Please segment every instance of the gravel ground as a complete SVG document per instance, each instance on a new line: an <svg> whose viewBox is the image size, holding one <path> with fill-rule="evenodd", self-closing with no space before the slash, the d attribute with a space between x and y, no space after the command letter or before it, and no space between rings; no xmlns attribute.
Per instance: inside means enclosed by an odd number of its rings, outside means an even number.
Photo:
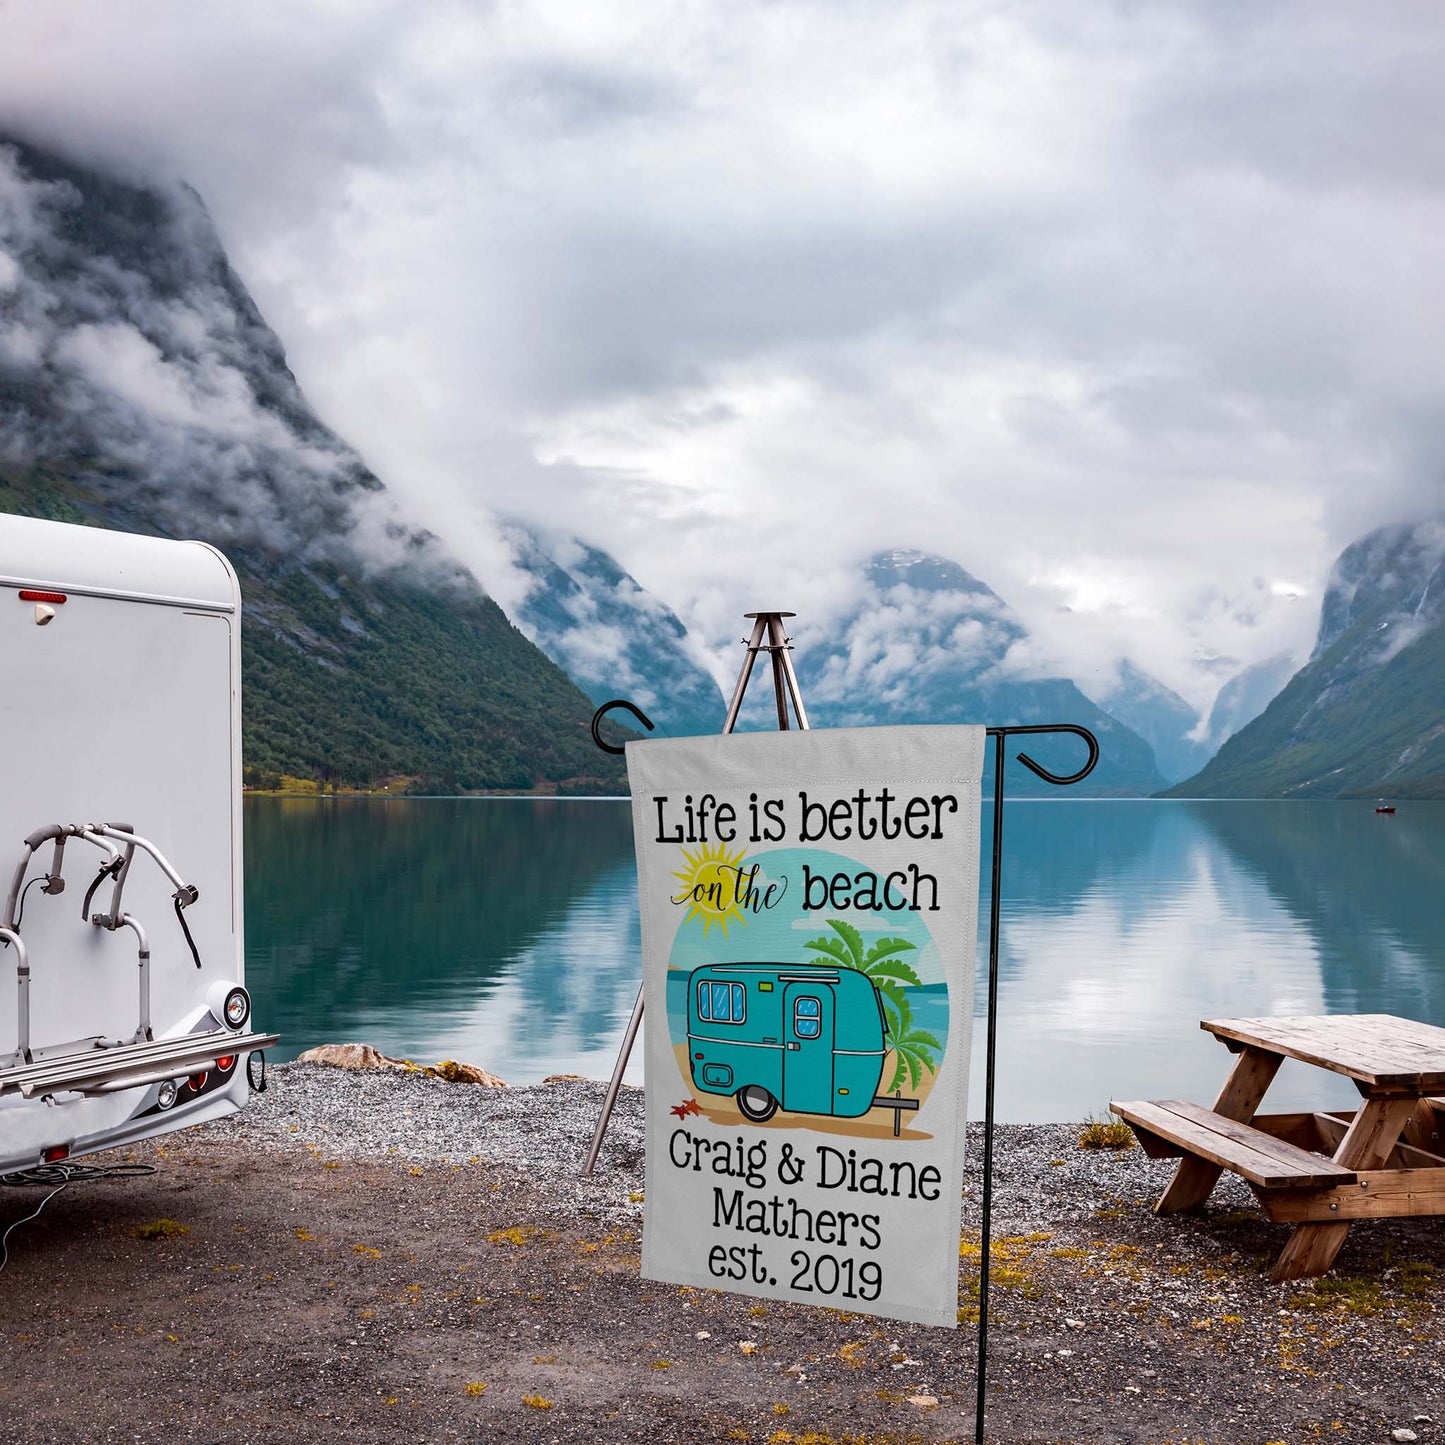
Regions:
<svg viewBox="0 0 1445 1445"><path fill-rule="evenodd" d="M750 1441L784 1445L880 1445L972 1440L981 1140L971 1135L957 1332L641 1281L642 1093L625 1089L593 1181L576 1177L603 1086L574 1080L497 1091L396 1072L359 1073L297 1064L272 1069L271 1087L243 1116L126 1151L159 1167L155 1176L72 1185L11 1237L11 1263L0 1279L0 1441L441 1441ZM1358 1225L1330 1276L1308 1285L1271 1286L1266 1271L1283 1238L1228 1175L1202 1216L1159 1220L1149 1210L1170 1169L1140 1154L1081 1151L1070 1127L1001 1127L997 1136L987 1439L1000 1442L1129 1442L1178 1445L1445 1438L1441 1343L1445 1234L1428 1221ZM41 1190L0 1191L0 1229L36 1206Z"/></svg>

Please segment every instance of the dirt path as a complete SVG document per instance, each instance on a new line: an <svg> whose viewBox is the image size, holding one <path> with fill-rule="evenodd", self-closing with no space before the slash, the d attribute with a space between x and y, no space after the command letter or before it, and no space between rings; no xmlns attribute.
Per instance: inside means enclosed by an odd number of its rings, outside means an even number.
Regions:
<svg viewBox="0 0 1445 1445"><path fill-rule="evenodd" d="M972 1440L975 1330L943 1331L657 1284L638 1278L639 1227L626 1211L627 1180L612 1176L588 1203L513 1167L340 1159L315 1142L279 1147L198 1130L133 1152L160 1167L153 1177L73 1186L11 1237L11 1263L0 1279L0 1442L177 1441L754 1441L787 1445ZM1198 1222L1153 1220L1146 1207L1160 1174L1137 1153L1096 1165L1124 1188L1064 1211L1028 1184L1027 1167L1057 1174L1028 1130L1000 1137L1003 1224L996 1259L988 1439L1001 1442L1389 1441L1394 1428L1445 1441L1439 1311L1445 1240L1435 1226L1355 1232L1338 1278L1319 1287L1271 1287L1261 1269L1279 1235L1225 1203ZM39 1191L0 1191L0 1226L34 1207ZM1010 1235L1010 1199L1060 1216ZM962 1299L976 1279L976 1249L964 1248Z"/></svg>

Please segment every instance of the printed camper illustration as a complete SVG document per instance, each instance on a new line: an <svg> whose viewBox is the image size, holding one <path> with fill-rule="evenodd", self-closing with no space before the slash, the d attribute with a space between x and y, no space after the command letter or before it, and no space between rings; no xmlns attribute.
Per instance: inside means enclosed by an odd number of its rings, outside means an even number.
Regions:
<svg viewBox="0 0 1445 1445"><path fill-rule="evenodd" d="M761 1124L779 1111L858 1119L877 1106L894 1110L894 1135L901 1131L901 1111L918 1109L918 1100L877 1096L888 1049L883 1001L871 978L851 968L769 962L704 965L690 972L687 1013L689 1063L695 1088L704 1093L733 1097L745 1118Z"/></svg>

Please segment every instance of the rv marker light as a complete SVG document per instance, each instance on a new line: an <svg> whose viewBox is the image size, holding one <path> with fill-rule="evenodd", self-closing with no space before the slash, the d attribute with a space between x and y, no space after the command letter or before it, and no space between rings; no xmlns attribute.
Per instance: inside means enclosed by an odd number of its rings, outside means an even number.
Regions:
<svg viewBox="0 0 1445 1445"><path fill-rule="evenodd" d="M211 1016L222 1027L238 1031L245 1025L252 1011L252 1002L249 992L241 983L233 979L221 979L209 985L204 992L204 1003Z"/></svg>
<svg viewBox="0 0 1445 1445"><path fill-rule="evenodd" d="M18 594L21 601L34 603L57 604L64 604L67 600L67 595L63 593L39 590L21 589Z"/></svg>
<svg viewBox="0 0 1445 1445"><path fill-rule="evenodd" d="M43 1163L50 1164L59 1162L69 1157L70 1147L67 1143L48 1147L43 1150L41 1157Z"/></svg>
<svg viewBox="0 0 1445 1445"><path fill-rule="evenodd" d="M218 984L204 997L212 1013L229 1029L242 1029L251 1015L251 995L239 984Z"/></svg>

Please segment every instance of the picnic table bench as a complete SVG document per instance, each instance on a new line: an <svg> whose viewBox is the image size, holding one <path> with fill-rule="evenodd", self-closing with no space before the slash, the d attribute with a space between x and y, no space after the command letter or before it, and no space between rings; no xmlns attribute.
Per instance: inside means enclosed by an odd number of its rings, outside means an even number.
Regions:
<svg viewBox="0 0 1445 1445"><path fill-rule="evenodd" d="M1130 1124L1149 1157L1181 1159L1154 1212L1166 1214L1201 1208L1226 1168L1248 1182L1269 1220L1295 1226L1270 1274L1275 1282L1314 1276L1329 1270L1355 1219L1445 1215L1445 1097L1445 1058L1445 1029L1385 1014L1204 1020L1201 1025L1239 1056L1212 1109L1177 1100L1112 1102L1111 1109ZM1258 1115L1257 1108L1286 1056L1350 1077L1363 1097L1360 1109Z"/></svg>

